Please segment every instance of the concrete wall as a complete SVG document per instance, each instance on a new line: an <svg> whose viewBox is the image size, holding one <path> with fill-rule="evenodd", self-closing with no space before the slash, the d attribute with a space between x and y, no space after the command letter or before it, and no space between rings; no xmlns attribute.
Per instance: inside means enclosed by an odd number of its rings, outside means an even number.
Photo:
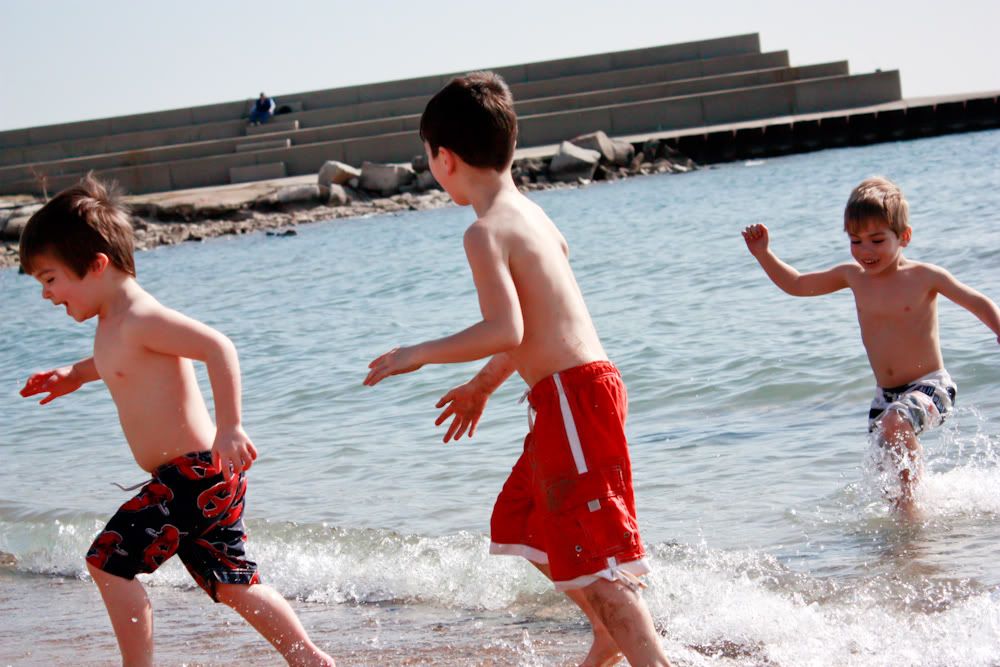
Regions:
<svg viewBox="0 0 1000 667"><path fill-rule="evenodd" d="M759 52L759 35L749 34L694 42L493 68L513 83L586 73L608 71L612 69ZM242 117L248 108L249 99L194 107L0 132L0 147L34 145L81 138L93 138L115 134L224 121ZM360 103L431 94L453 77L454 73L326 90L275 96L279 103L282 98L302 102L305 109Z"/></svg>
<svg viewBox="0 0 1000 667"><path fill-rule="evenodd" d="M650 100L664 100L668 98L720 90L751 87L848 73L846 61L793 68L780 68L692 79L523 101L516 104L518 116L526 116ZM231 153L248 140L245 136L206 142L168 146L37 164L0 167L0 182L20 181L32 178L33 173L42 172L52 176L86 172L90 169L103 169L171 161ZM419 126L419 114L335 125L292 132L277 132L267 134L270 139L290 140L299 145L407 131L416 131ZM422 104L424 98L413 98Z"/></svg>
<svg viewBox="0 0 1000 667"><path fill-rule="evenodd" d="M638 102L562 112L523 116L519 121L520 146L545 145L598 129L613 135L625 135L674 128L685 128L805 113L820 101L832 109L876 104L899 99L899 74L893 71L853 76L842 76ZM229 168L284 161L289 175L315 173L325 160L333 159L359 165L364 160L396 162L407 161L423 150L415 130L267 150L104 170L99 174L118 179L129 192L140 193L228 183ZM32 192L38 188L32 180L0 183L0 193ZM49 181L49 189L54 190L74 182L76 176L59 176Z"/></svg>
<svg viewBox="0 0 1000 667"><path fill-rule="evenodd" d="M761 54L748 54L633 68L593 74L578 75L511 85L512 92L518 101L655 82L661 82L729 73L788 66L788 55L786 51ZM246 126L245 120L230 119L225 121L118 134L35 145L0 148L0 166L52 161L70 158L241 136ZM314 109L280 116L281 120L298 120L302 128L421 113L428 99L428 94L410 97Z"/></svg>

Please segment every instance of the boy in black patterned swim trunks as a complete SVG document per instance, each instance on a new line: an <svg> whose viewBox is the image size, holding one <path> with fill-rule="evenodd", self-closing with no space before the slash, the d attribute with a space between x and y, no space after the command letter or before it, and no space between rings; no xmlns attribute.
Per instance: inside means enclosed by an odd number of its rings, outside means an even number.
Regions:
<svg viewBox="0 0 1000 667"><path fill-rule="evenodd" d="M84 383L103 379L116 405L122 427L137 464L154 476L136 496L124 504L94 541L87 555L87 566L104 599L126 666L153 665L152 610L143 587L135 574L152 572L176 552L200 586L216 600L234 608L293 665L334 665L333 660L311 642L288 602L272 589L259 583L256 565L244 557L243 512L247 471L257 454L241 423L241 393L239 364L235 348L225 335L163 306L141 288L135 278L132 231L127 214L103 185L88 176L80 184L55 196L28 221L20 241L21 267L43 285L42 296L79 322L98 317L93 356L76 364L32 375L20 393L24 396L47 394L42 405L77 389ZM214 424L198 387L191 358L206 363L218 418Z"/></svg>
<svg viewBox="0 0 1000 667"><path fill-rule="evenodd" d="M962 283L941 267L906 259L901 252L913 237L908 218L908 205L899 188L885 178L877 177L863 181L851 194L844 213L844 227L849 236L853 261L822 272L802 274L780 260L769 249L768 229L760 224L748 226L743 233L748 248L777 287L794 296L816 296L850 288L854 295L862 338L878 386L869 413L869 430L878 432L879 441L898 466L900 489L895 505L905 514L915 517L914 488L919 478L921 450L917 435L940 424L951 409L958 391L944 367L939 341L936 304L939 293L971 312L991 329L1000 343L1000 310L992 300Z"/></svg>

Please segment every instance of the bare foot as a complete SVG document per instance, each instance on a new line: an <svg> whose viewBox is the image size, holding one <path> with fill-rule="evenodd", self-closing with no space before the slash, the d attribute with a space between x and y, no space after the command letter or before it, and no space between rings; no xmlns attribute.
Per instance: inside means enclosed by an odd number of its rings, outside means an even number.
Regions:
<svg viewBox="0 0 1000 667"><path fill-rule="evenodd" d="M604 632L599 634L595 633L594 641L587 655L580 664L580 667L611 667L619 663L624 657L617 645L609 633Z"/></svg>
<svg viewBox="0 0 1000 667"><path fill-rule="evenodd" d="M894 507L900 517L909 522L919 522L922 518L922 514L915 500L909 495L904 495L894 500Z"/></svg>

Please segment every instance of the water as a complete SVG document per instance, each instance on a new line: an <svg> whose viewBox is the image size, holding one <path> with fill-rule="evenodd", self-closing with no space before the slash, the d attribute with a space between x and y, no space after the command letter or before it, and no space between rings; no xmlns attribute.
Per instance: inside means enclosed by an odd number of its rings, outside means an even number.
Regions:
<svg viewBox="0 0 1000 667"><path fill-rule="evenodd" d="M656 570L645 596L677 665L1000 665L1000 379L997 340L974 316L942 299L941 338L947 367L960 386L956 414L924 440L929 472L919 494L927 518L913 527L896 523L866 468L866 413L873 386L849 293L795 300L774 287L745 250L739 231L753 221L769 224L776 253L804 271L850 259L840 217L848 192L860 179L879 172L896 179L910 199L915 237L906 255L945 266L963 281L1000 300L1000 131L810 154L533 195L567 235L575 270L607 349L624 373L631 397L629 426L641 525ZM266 579L293 602L314 638L345 665L569 665L587 649L587 630L579 615L522 560L486 555L488 519L493 500L519 451L526 422L515 377L492 398L475 439L443 446L433 403L447 390L471 376L479 365L429 367L371 388L360 386L369 360L389 348L457 331L479 316L460 240L471 210L448 209L301 227L296 238L243 237L138 254L140 281L163 302L215 326L234 339L242 358L246 426L262 455L251 476L249 500L250 555L260 562ZM114 642L97 593L86 578L82 555L94 534L126 496L110 484L142 481L120 434L112 402L99 384L40 408L15 393L28 373L88 355L92 324L80 326L41 300L34 280L1 271L0 551L9 555L0 567L0 665L115 664ZM212 605L173 561L147 580L156 612L160 664L275 664L276 657L230 610Z"/></svg>

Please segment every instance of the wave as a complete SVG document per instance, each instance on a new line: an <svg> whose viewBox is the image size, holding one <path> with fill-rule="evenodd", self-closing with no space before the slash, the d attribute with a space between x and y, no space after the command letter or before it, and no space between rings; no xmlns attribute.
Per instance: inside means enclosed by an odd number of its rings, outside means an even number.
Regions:
<svg viewBox="0 0 1000 667"><path fill-rule="evenodd" d="M957 665L995 665L1000 657L1000 592L967 579L942 588L931 579L900 582L898 573L887 571L864 577L819 576L794 569L775 556L760 550L718 550L707 545L661 544L651 546L649 556L654 568L645 597L666 640L669 654L683 665ZM396 605L494 612L504 610L529 617L559 604L560 596L522 559L488 556L488 538L467 531L441 536L409 535L383 529L342 528L328 525L262 521L250 523L249 554L260 563L265 580L286 596L329 605ZM0 567L23 574L86 578L83 554L101 523L96 517L24 513L0 502ZM155 574L142 579L149 585L188 588L194 585L175 558ZM562 619L578 621L569 605L563 605ZM912 598L936 598L932 604L914 604Z"/></svg>

